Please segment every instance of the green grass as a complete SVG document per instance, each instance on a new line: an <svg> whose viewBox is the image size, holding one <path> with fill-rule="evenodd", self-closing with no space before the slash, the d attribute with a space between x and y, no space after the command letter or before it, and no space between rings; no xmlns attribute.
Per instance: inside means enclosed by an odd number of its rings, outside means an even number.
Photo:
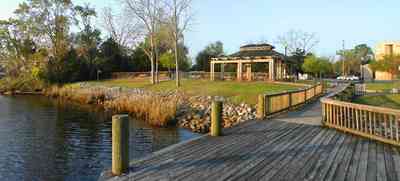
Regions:
<svg viewBox="0 0 400 181"><path fill-rule="evenodd" d="M378 91L390 90L394 88L400 88L400 81L395 81L397 82L381 82L371 83L367 83L367 90Z"/></svg>
<svg viewBox="0 0 400 181"><path fill-rule="evenodd" d="M356 103L369 105L376 106L385 107L389 108L400 109L400 95L382 95L380 96L364 96L359 98L354 101Z"/></svg>
<svg viewBox="0 0 400 181"><path fill-rule="evenodd" d="M262 82L245 82L223 81L194 80L182 80L182 86L178 89L184 92L189 95L217 96L223 96L228 97L231 101L235 103L239 103L243 102L251 104L256 104L258 95L264 93L275 93L284 91L295 90L303 87L299 86L278 84ZM117 79L115 80L110 80L95 82L89 82L89 84L94 85L100 85L112 87L142 88L153 91L167 91L176 90L175 81L165 81L160 83L156 85L152 85L147 81L141 81L125 79ZM77 83L71 85L74 87L80 85Z"/></svg>

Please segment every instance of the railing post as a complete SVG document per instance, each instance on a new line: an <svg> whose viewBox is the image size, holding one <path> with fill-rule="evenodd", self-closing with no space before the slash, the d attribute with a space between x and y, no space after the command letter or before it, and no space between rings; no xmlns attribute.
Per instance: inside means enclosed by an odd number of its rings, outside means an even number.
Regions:
<svg viewBox="0 0 400 181"><path fill-rule="evenodd" d="M289 106L288 110L290 110L292 107L292 92L288 92L289 100Z"/></svg>
<svg viewBox="0 0 400 181"><path fill-rule="evenodd" d="M221 136L222 132L221 134L222 120L223 120L222 117L223 105L222 101L215 101L215 99L212 103L212 107L211 122L211 136Z"/></svg>
<svg viewBox="0 0 400 181"><path fill-rule="evenodd" d="M326 122L326 114L327 116L326 111L326 104L325 103L321 101L322 109L322 125L325 126Z"/></svg>
<svg viewBox="0 0 400 181"><path fill-rule="evenodd" d="M112 117L112 174L115 175L122 175L120 174L125 173L128 171L129 163L129 119L128 115L116 115Z"/></svg>
<svg viewBox="0 0 400 181"><path fill-rule="evenodd" d="M265 111L266 113L265 104L265 100L266 96L263 94L261 95L259 95L258 98L257 113L257 118L260 119L264 119L265 117Z"/></svg>

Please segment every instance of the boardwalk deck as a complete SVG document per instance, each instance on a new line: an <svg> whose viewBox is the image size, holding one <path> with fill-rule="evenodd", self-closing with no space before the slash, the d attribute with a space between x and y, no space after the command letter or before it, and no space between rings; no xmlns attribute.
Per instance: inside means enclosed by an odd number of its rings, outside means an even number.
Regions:
<svg viewBox="0 0 400 181"><path fill-rule="evenodd" d="M299 111L298 114L311 116L305 121L298 116L298 122L294 119L296 111L271 120L261 121L251 121L231 129L225 130L223 137L212 137L206 136L174 147L132 163L129 174L121 177L113 178L112 180L130 181L153 180L240 180L339 180L400 180L400 148L333 130L316 125L318 116L315 111L319 104L315 104L303 111ZM312 124L306 124L308 119ZM313 111L311 114L306 111Z"/></svg>

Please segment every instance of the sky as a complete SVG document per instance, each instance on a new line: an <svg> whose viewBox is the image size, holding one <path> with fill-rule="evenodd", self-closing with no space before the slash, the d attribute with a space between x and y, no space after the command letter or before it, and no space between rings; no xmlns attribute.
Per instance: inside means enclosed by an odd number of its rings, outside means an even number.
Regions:
<svg viewBox="0 0 400 181"><path fill-rule="evenodd" d="M400 40L400 15L398 12L400 5L400 0L304 0L300 1L296 0L193 0L193 12L195 18L191 27L185 34L185 44L190 48L190 56L195 57L197 53L209 44L218 41L223 42L226 53L233 53L238 50L240 46L247 42L256 42L262 40L267 41L275 46L277 37L291 30L299 30L311 33L316 33L320 42L312 51L321 56L334 56L337 50L341 49L343 40L346 48L351 48L358 44L365 43L374 48L376 44L383 41ZM0 19L4 19L12 16L12 13L22 0L0 0ZM116 9L120 8L118 0L72 0L76 4L81 4L88 2L100 11L105 7L112 7ZM283 52L282 48L277 45L278 51Z"/></svg>

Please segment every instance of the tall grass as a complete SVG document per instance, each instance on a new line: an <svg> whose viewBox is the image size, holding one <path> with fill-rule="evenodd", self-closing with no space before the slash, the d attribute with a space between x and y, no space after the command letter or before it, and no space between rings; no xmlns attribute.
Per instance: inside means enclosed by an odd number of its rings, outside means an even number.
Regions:
<svg viewBox="0 0 400 181"><path fill-rule="evenodd" d="M181 97L174 94L165 94L140 91L141 90L131 91L133 90L122 91L118 88L95 87L89 88L60 87L54 86L45 91L46 95L74 101L85 104L96 104L103 105L104 108L112 110L116 113L128 113L134 118L143 120L154 126L167 126L175 123L175 119L179 103L180 103Z"/></svg>

